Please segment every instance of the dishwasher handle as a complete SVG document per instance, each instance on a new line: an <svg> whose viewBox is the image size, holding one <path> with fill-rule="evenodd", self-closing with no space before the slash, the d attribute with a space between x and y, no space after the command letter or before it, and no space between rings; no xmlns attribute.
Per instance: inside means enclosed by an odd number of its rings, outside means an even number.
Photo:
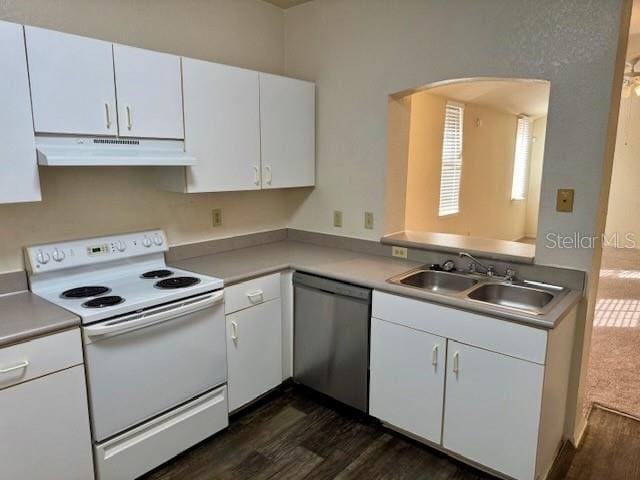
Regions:
<svg viewBox="0 0 640 480"><path fill-rule="evenodd" d="M313 275L305 274L296 272L293 276L293 286L300 286L352 298L370 302L371 298L371 289L350 284L339 281Z"/></svg>

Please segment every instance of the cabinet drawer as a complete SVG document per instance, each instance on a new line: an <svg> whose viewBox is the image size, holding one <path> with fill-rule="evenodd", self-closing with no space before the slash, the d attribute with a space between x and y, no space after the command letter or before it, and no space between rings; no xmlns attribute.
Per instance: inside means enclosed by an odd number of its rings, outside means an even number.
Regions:
<svg viewBox="0 0 640 480"><path fill-rule="evenodd" d="M12 346L0 349L0 389L35 378L76 365L83 363L82 349L79 328L43 337Z"/></svg>
<svg viewBox="0 0 640 480"><path fill-rule="evenodd" d="M225 289L225 313L229 314L273 299L280 298L280 273L257 278L229 287Z"/></svg>
<svg viewBox="0 0 640 480"><path fill-rule="evenodd" d="M467 344L541 364L545 364L547 335L545 330L523 325L513 322L469 312L451 307L442 306L422 301L375 291L373 295L372 316L377 318L431 333Z"/></svg>

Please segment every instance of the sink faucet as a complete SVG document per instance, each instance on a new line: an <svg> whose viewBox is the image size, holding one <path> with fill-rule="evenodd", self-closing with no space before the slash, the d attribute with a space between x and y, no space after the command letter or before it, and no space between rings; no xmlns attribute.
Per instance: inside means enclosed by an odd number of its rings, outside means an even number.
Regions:
<svg viewBox="0 0 640 480"><path fill-rule="evenodd" d="M491 278L495 273L494 266L490 265L488 266L481 262L469 253L465 252L460 252L459 255L460 258L467 258L473 262L469 264L469 271L473 273L477 271L477 266L481 267L485 271L480 273L484 273Z"/></svg>

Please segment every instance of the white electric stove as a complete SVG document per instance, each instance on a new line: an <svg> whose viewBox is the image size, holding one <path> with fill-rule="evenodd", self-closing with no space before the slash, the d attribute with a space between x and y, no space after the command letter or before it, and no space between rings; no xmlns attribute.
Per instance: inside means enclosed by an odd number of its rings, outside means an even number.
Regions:
<svg viewBox="0 0 640 480"><path fill-rule="evenodd" d="M136 478L228 425L226 386L227 375L223 280L166 266L164 256L168 243L162 230L142 232L32 246L25 249L32 292L78 315L82 320L82 331L97 475L100 480Z"/></svg>

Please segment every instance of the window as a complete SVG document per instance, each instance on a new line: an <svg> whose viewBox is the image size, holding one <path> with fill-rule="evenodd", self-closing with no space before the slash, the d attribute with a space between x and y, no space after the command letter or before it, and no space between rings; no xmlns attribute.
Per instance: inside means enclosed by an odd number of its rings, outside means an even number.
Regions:
<svg viewBox="0 0 640 480"><path fill-rule="evenodd" d="M517 125L516 142L514 158L513 178L511 200L525 200L528 187L528 181L530 157L531 145L531 121L529 117L522 116L518 118Z"/></svg>
<svg viewBox="0 0 640 480"><path fill-rule="evenodd" d="M452 102L447 102L445 112L444 134L443 143L440 188L439 211L439 216L451 215L459 212L459 203L462 163L462 150L463 120L464 106L460 104Z"/></svg>

